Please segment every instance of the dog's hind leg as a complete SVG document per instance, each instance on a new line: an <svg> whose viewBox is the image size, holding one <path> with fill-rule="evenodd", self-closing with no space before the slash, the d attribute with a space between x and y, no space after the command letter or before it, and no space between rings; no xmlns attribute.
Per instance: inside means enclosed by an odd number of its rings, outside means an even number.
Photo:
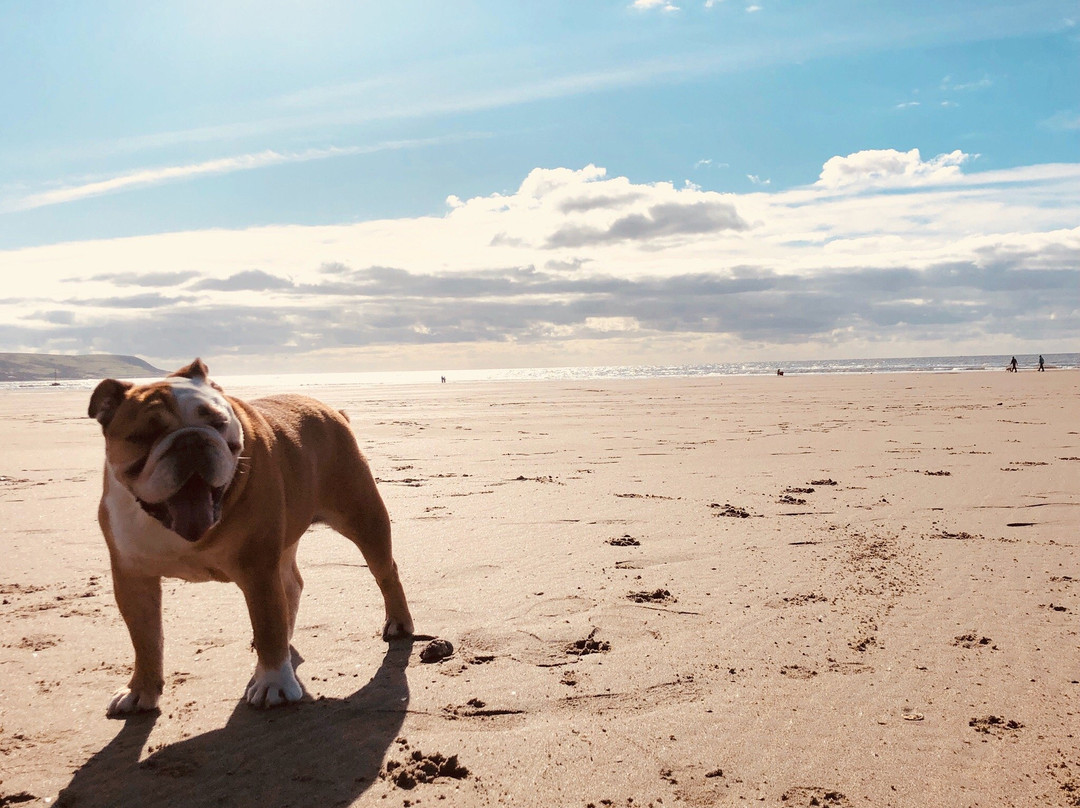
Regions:
<svg viewBox="0 0 1080 808"><path fill-rule="evenodd" d="M385 619L382 634L385 641L413 634L414 626L392 551L390 519L367 464L357 448L354 462L349 464L352 473L347 480L335 480L325 506L324 519L330 526L350 540L359 548L382 593L385 610Z"/></svg>

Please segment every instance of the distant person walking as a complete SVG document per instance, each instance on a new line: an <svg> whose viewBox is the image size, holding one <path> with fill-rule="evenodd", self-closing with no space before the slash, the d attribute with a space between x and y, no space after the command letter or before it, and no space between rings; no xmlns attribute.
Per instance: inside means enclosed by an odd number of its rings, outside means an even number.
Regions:
<svg viewBox="0 0 1080 808"><path fill-rule="evenodd" d="M1039 355L1038 362L1038 371L1043 372L1045 371L1044 363L1044 359L1042 355Z"/></svg>
<svg viewBox="0 0 1080 808"><path fill-rule="evenodd" d="M1017 361L1014 355L1009 365L1008 369L1012 372L1017 372Z"/></svg>

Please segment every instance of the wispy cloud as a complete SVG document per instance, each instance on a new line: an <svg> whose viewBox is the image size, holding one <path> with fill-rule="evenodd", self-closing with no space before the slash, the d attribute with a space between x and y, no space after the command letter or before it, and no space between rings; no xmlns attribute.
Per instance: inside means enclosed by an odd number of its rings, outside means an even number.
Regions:
<svg viewBox="0 0 1080 808"><path fill-rule="evenodd" d="M112 177L25 195L0 203L0 211L11 212L73 202L97 196L199 177L254 170L284 164L305 162L427 146L448 142L488 136L479 132L449 137L391 141L365 146L333 147L288 153L270 150L181 165L141 169Z"/></svg>
<svg viewBox="0 0 1080 808"><path fill-rule="evenodd" d="M1059 112L1042 122L1042 125L1049 129L1061 131L1073 131L1080 130L1080 112L1073 110Z"/></svg>
<svg viewBox="0 0 1080 808"><path fill-rule="evenodd" d="M681 8L668 0L634 0L631 7L640 10L647 10L658 9L665 12L676 12Z"/></svg>
<svg viewBox="0 0 1080 808"><path fill-rule="evenodd" d="M419 63L402 73L373 76L365 80L315 86L266 98L237 112L235 120L166 131L134 133L105 142L68 147L91 153L126 153L164 148L178 144L237 142L283 132L317 132L331 127L356 126L375 122L465 113L624 88L666 83L699 76L865 51L893 44L895 32L886 26L862 26L853 20L823 31L773 32L766 41L736 41L723 48L691 49L650 60L622 57L587 59L568 65L557 59L541 73L521 54L492 52L469 58L491 67L454 86L437 84L438 77L456 75L462 66L456 61ZM902 32L908 44L948 42L954 44L1004 31L1009 35L1026 30L1046 30L1047 22L1038 15L1014 13L985 16L974 26L969 16L943 11L920 16ZM667 0L626 0L626 7L644 12L678 8L681 4ZM947 75L941 83L951 88L978 89L991 80L987 78L958 81ZM764 10L759 2L740 7L752 14ZM707 8L721 3L705 1Z"/></svg>
<svg viewBox="0 0 1080 808"><path fill-rule="evenodd" d="M942 80L939 89L943 91L949 91L962 92L976 90L986 89L994 85L991 77L985 76L980 79L972 81L955 81L952 76L947 75Z"/></svg>

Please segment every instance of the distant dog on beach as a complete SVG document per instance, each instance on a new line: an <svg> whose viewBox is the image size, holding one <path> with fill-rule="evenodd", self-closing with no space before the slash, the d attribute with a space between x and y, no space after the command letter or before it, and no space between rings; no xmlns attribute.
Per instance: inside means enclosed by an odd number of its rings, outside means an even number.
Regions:
<svg viewBox="0 0 1080 808"><path fill-rule="evenodd" d="M245 699L258 708L298 701L304 693L292 667L290 645L303 583L295 558L299 539L313 522L323 521L351 540L361 551L382 592L385 607L384 640L410 635L414 627L392 553L390 521L373 477L343 413L305 396L281 395L245 402L227 395L207 377L207 366L199 359L164 379L144 386L106 378L93 392L87 413L102 425L105 441L104 489L97 516L109 549L116 600L129 631L135 652L134 673L128 685L115 693L107 709L111 716L156 709L163 687L162 577L235 582L244 594L252 624L257 662Z"/></svg>

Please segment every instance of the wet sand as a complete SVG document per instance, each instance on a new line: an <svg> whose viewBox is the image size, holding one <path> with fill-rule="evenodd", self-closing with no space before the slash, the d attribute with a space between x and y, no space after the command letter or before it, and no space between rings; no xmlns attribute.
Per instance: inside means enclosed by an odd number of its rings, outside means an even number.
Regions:
<svg viewBox="0 0 1080 808"><path fill-rule="evenodd" d="M394 521L396 554L421 639L387 645L380 640L381 598L355 547L323 526L309 531L298 557L306 582L294 642L306 701L264 714L239 702L255 661L242 596L233 584L165 583L166 683L160 713L122 721L104 717L109 695L130 676L131 646L113 600L105 547L95 522L103 444L97 424L84 416L89 391L11 391L0 395L0 547L0 805L364 805L693 806L758 804L792 806L1076 806L1080 800L1080 372L902 374L302 389L348 411ZM453 643L453 656L427 664L420 654L435 636Z"/></svg>

